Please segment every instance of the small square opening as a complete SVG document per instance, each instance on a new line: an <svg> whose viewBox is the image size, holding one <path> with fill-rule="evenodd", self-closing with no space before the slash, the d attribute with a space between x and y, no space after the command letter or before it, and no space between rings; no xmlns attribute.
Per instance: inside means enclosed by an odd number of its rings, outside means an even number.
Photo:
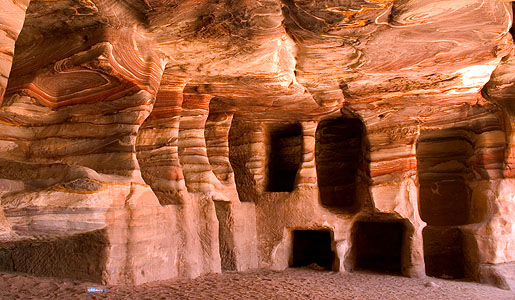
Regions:
<svg viewBox="0 0 515 300"><path fill-rule="evenodd" d="M295 230L293 233L293 249L291 267L298 267L309 266L315 264L327 270L332 270L335 257L333 250L331 249L332 239L332 235L330 231L320 230Z"/></svg>
<svg viewBox="0 0 515 300"><path fill-rule="evenodd" d="M356 269L362 269L383 272L401 274L401 264L403 243L403 239L405 231L405 227L403 223L399 222L357 222L355 228L353 245L356 256Z"/></svg>
<svg viewBox="0 0 515 300"><path fill-rule="evenodd" d="M423 233L423 238L424 258L426 270L426 275L435 277L439 277L449 279L457 279L465 277L465 262L463 248L463 234L459 228L449 227L443 227L429 226L424 228Z"/></svg>

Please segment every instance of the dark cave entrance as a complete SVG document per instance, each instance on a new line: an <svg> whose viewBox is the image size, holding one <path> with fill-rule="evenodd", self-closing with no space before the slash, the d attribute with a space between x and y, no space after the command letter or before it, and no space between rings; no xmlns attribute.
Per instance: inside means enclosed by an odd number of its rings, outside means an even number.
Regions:
<svg viewBox="0 0 515 300"><path fill-rule="evenodd" d="M355 226L353 242L354 252L356 256L356 268L383 272L400 274L402 270L402 255L403 243L405 232L405 225L401 222L366 222L362 221L356 223Z"/></svg>
<svg viewBox="0 0 515 300"><path fill-rule="evenodd" d="M349 212L354 212L358 210L360 206L357 196L357 186L359 170L363 163L363 125L360 119L354 118L335 118L321 121L317 127L315 153L317 178L321 202L325 207L335 208Z"/></svg>
<svg viewBox="0 0 515 300"><path fill-rule="evenodd" d="M423 229L423 240L424 256L426 275L450 279L457 279L465 277L465 261L463 249L463 234L459 228L429 226Z"/></svg>
<svg viewBox="0 0 515 300"><path fill-rule="evenodd" d="M302 161L302 126L298 123L291 123L289 124L274 124L269 126L269 131L270 145L268 157L268 177L267 192L293 192L296 175Z"/></svg>
<svg viewBox="0 0 515 300"><path fill-rule="evenodd" d="M291 267L297 267L308 266L312 264L316 264L321 267L330 270L332 269L335 255L331 248L332 240L332 233L327 230L293 230L293 243Z"/></svg>

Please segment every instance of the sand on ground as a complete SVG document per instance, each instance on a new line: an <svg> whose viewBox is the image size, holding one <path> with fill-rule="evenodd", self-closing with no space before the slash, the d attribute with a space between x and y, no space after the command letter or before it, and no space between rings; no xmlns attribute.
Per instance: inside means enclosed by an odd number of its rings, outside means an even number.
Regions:
<svg viewBox="0 0 515 300"><path fill-rule="evenodd" d="M303 269L290 269L280 272L265 270L257 270L245 272L227 272L220 274L208 274L195 279L179 279L160 281L137 286L104 286L85 282L34 277L20 274L0 273L0 299L147 299L151 300L172 299L182 300L191 299L218 299L222 300L249 299L275 300L280 299L294 300L298 299L379 300L414 300L418 299L439 300L515 300L515 292L507 291L477 283L445 280L427 277L418 279L391 275L385 275L361 272L343 273ZM87 287L105 288L107 291L93 294L86 292Z"/></svg>

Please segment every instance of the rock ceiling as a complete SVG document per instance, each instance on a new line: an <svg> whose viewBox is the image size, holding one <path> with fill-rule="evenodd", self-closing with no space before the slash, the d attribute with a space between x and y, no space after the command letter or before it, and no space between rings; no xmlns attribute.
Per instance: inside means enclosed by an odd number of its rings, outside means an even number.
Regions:
<svg viewBox="0 0 515 300"><path fill-rule="evenodd" d="M513 44L508 31L513 21L510 2L494 0L450 1L402 0L276 1L203 1L195 0L173 1L142 0L106 1L37 1L31 2L23 18L26 1L15 1L3 15L6 37L14 39L24 24L14 50L12 40L5 43L4 55L15 53L11 72L8 58L3 58L2 75L10 77L6 100L18 90L45 96L43 106L58 107L82 101L73 93L87 84L106 92L115 86L114 77L123 75L129 84L146 85L150 89L172 90L187 87L218 98L212 109L222 111L239 111L266 118L292 115L298 118L309 118L339 109L344 105L352 111L361 111L373 107L374 114L388 116L414 103L428 105L437 103L476 102L478 91L487 81L500 60L510 52ZM88 71L72 71L97 56L97 65L86 66ZM88 102L101 100L107 96L89 92ZM111 71L104 68L104 55L108 57Z"/></svg>

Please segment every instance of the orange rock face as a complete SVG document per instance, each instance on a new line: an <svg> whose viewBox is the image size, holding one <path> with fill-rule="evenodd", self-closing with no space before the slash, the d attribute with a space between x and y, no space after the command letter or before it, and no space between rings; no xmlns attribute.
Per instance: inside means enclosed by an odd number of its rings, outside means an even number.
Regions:
<svg viewBox="0 0 515 300"><path fill-rule="evenodd" d="M4 270L117 284L130 284L230 270L241 271L260 267L281 270L291 266L314 263L340 272L363 268L415 276L465 277L514 290L515 259L515 138L513 133L515 65L511 29L513 18L511 2L495 0L335 0L331 1L297 0L220 1L210 0L94 0L24 1L0 0L0 267Z"/></svg>

